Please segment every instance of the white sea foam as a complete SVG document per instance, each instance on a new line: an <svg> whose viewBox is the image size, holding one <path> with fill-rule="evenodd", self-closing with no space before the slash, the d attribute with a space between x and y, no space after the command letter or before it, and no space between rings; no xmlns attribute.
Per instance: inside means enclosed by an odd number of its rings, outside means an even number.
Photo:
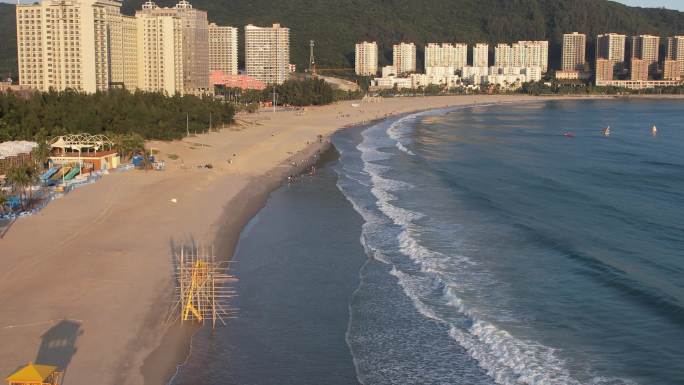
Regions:
<svg viewBox="0 0 684 385"><path fill-rule="evenodd" d="M519 338L489 321L487 316L463 301L459 294L465 282L452 282L444 273L445 267L461 266L465 269L476 264L464 256L446 255L423 246L415 234L420 232L420 226L415 223L425 216L421 213L396 206L397 192L415 187L408 183L386 177L389 167L375 163L390 159L391 155L379 149L391 145L394 140L395 146L411 155L415 155L401 142L410 128L409 122L414 121L419 114L413 114L396 121L385 131L386 137L379 135L381 124L363 132L363 141L357 146L363 161L363 170L370 178L371 192L376 199L376 207L395 225L401 229L397 237L398 247L401 253L413 260L420 269L420 274L402 271L377 247L373 247L371 234L381 230L382 222L348 197L354 207L366 220L361 241L368 254L385 263L393 266L390 273L397 278L399 285L418 311L426 317L445 324L449 329L449 335L469 353L496 383L504 385L579 385L580 381L572 377L567 368L567 363L559 357L556 350L531 340ZM426 297L434 293L434 288L443 287L443 298L446 304L468 319L467 323L453 321L425 301ZM618 385L634 384L621 379L595 377L588 382L592 385Z"/></svg>

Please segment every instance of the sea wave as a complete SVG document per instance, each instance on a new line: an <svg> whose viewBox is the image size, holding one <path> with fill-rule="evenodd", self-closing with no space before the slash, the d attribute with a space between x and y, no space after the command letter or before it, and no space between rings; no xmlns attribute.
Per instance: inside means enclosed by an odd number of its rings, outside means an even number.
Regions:
<svg viewBox="0 0 684 385"><path fill-rule="evenodd" d="M388 224L399 227L396 244L398 250L416 264L417 270L411 271L398 265L384 253L381 247L373 245L374 234L382 230L383 222L365 205L358 202L341 188L354 207L366 221L363 227L362 243L369 256L391 266L390 274L396 278L403 291L421 315L447 326L449 336L461 346L496 383L504 385L578 385L582 383L570 374L567 363L558 356L558 350L529 339L519 338L489 320L487 314L467 304L456 288L464 283L450 281L450 277L444 270L453 269L455 264L464 268L477 264L473 261L462 255L448 255L431 249L422 244L418 236L422 228L417 222L425 218L423 213L397 206L399 193L416 187L409 183L391 178L386 175L391 169L388 165L378 163L392 158L391 154L381 150L393 144L404 152L414 155L402 143L419 114L414 114L395 121L384 131L385 137L379 135L381 125L369 128L362 134L363 140L357 147L361 154L364 172L370 181L370 192L375 199L375 207L389 219ZM435 306L428 298L433 298L435 291L441 291L441 302L462 316L454 319ZM594 377L590 383L596 385L629 384L623 379Z"/></svg>

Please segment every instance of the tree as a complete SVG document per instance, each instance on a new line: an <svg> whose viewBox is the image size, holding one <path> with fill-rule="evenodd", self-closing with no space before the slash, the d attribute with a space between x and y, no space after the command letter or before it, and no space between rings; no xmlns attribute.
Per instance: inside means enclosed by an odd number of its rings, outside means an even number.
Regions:
<svg viewBox="0 0 684 385"><path fill-rule="evenodd" d="M34 148L32 152L31 151L32 158L36 164L43 168L44 168L48 161L50 154L50 147L46 140L38 139L38 146Z"/></svg>
<svg viewBox="0 0 684 385"><path fill-rule="evenodd" d="M19 193L22 209L27 210L30 206L33 198L31 187L38 182L38 171L34 165L30 164L22 164L10 168L7 173L7 179L15 191Z"/></svg>
<svg viewBox="0 0 684 385"><path fill-rule="evenodd" d="M7 203L8 199L5 190L1 189L0 190L0 213L4 214L5 212L5 206Z"/></svg>

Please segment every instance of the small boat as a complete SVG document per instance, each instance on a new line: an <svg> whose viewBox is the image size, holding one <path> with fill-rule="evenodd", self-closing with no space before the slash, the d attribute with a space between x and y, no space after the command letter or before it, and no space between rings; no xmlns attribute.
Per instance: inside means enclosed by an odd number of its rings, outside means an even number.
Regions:
<svg viewBox="0 0 684 385"><path fill-rule="evenodd" d="M603 132L603 135L607 137L611 135L611 130L610 126L609 126L605 128Z"/></svg>
<svg viewBox="0 0 684 385"><path fill-rule="evenodd" d="M652 132L652 136L657 136L658 130L656 126L654 124L651 130Z"/></svg>
<svg viewBox="0 0 684 385"><path fill-rule="evenodd" d="M565 132L563 135L566 137L570 138L574 138L574 134L571 132Z"/></svg>

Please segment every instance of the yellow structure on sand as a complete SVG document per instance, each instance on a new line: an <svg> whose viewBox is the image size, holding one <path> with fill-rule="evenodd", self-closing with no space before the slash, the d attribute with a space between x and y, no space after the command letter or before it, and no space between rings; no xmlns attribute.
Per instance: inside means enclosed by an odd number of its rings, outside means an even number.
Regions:
<svg viewBox="0 0 684 385"><path fill-rule="evenodd" d="M30 363L6 378L8 385L59 385L61 382L62 374L56 366L42 365Z"/></svg>

